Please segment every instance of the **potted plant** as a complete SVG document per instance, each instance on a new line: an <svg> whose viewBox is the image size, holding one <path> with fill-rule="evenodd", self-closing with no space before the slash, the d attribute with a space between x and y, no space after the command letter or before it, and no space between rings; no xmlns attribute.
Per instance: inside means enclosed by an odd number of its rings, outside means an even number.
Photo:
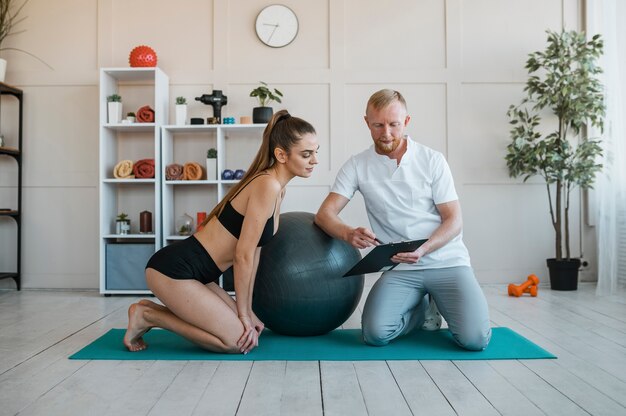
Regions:
<svg viewBox="0 0 626 416"><path fill-rule="evenodd" d="M17 51L28 55L36 59L51 69L53 69L49 64L33 54L18 48L10 47L2 47L3 43L6 37L10 35L22 32L23 31L13 32L14 26L15 26L27 18L25 17L18 17L28 0L24 0L20 5L14 5L14 0L0 0L0 52L7 50ZM0 58L0 82L4 82L5 78L7 63L5 59Z"/></svg>
<svg viewBox="0 0 626 416"><path fill-rule="evenodd" d="M187 102L186 98L182 96L178 96L176 99L176 125L182 126L186 124L187 114Z"/></svg>
<svg viewBox="0 0 626 416"><path fill-rule="evenodd" d="M207 150L206 168L207 176L207 180L217 180L217 151L214 147Z"/></svg>
<svg viewBox="0 0 626 416"><path fill-rule="evenodd" d="M133 112L128 112L126 116L126 119L128 123L134 123L136 120L136 114Z"/></svg>
<svg viewBox="0 0 626 416"><path fill-rule="evenodd" d="M283 95L280 91L274 88L273 91L269 88L267 83L260 81L261 85L251 91L250 97L255 97L258 99L260 106L253 108L253 123L268 123L273 114L273 108L266 105L274 101L281 103L281 98Z"/></svg>
<svg viewBox="0 0 626 416"><path fill-rule="evenodd" d="M524 181L533 176L540 176L545 180L552 224L555 232L555 258L547 259L552 290L576 290L580 258L572 258L570 247L569 212L571 191L577 187L584 189L591 188L596 174L603 167L595 161L602 153L598 138L588 138L586 126L591 125L602 130L604 113L603 88L598 78L601 69L595 64L603 51L603 42L598 34L587 41L584 33L573 31L562 31L558 33L549 31L546 50L531 53L526 63L529 76L524 90L526 95L519 105L509 107L508 114L511 126L511 142L507 147L506 163L511 177L524 177ZM538 131L541 120L539 113L549 110L554 117L545 127ZM541 132L554 129L546 134Z"/></svg>
<svg viewBox="0 0 626 416"><path fill-rule="evenodd" d="M107 96L108 110L108 124L117 124L121 122L122 116L122 97L116 93L111 95Z"/></svg>
<svg viewBox="0 0 626 416"><path fill-rule="evenodd" d="M116 221L116 234L121 235L125 235L130 233L130 220L128 217L128 215L122 212L117 216Z"/></svg>

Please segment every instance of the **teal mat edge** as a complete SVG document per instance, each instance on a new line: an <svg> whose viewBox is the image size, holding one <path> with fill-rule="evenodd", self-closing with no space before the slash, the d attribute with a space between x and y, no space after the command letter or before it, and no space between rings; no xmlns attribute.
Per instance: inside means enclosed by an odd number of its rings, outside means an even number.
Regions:
<svg viewBox="0 0 626 416"><path fill-rule="evenodd" d="M131 353L123 346L122 341L125 329L112 329L68 358L76 360L174 360L191 361L196 360L245 361L344 361L391 360L508 360L531 359L556 359L556 356L514 331L506 327L494 327L492 331L492 340L485 351L471 351L463 350L455 344L448 330L443 330L430 332L420 331L399 339L384 347L373 347L363 344L361 340L360 329L335 330L326 335L311 337L289 337L276 334L266 330L260 339L261 346L247 355L237 354L222 354L205 351L179 336L168 331L157 329L145 334L146 342L155 344L144 351ZM288 348L284 348L284 343L291 344Z"/></svg>

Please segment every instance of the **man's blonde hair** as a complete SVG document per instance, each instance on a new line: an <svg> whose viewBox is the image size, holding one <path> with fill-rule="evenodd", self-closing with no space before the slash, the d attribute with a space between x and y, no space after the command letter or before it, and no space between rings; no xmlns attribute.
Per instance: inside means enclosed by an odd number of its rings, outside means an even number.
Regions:
<svg viewBox="0 0 626 416"><path fill-rule="evenodd" d="M366 110L366 115L369 108L379 110L385 108L389 105L395 101L397 101L401 103L405 110L407 110L406 102L404 98L401 93L395 90L387 89L382 89L373 94L369 99L367 103Z"/></svg>

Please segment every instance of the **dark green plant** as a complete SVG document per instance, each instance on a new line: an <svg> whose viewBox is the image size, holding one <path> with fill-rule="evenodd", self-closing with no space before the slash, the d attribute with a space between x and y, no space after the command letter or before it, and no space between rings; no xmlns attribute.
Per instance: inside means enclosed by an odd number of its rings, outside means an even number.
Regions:
<svg viewBox="0 0 626 416"><path fill-rule="evenodd" d="M265 107L265 106L273 101L280 103L282 102L280 97L283 97L283 94L278 90L274 88L273 91L269 88L267 83L260 81L260 86L252 90L249 97L256 97L259 101L261 107Z"/></svg>
<svg viewBox="0 0 626 416"><path fill-rule="evenodd" d="M128 112L127 115L127 117L136 117L136 114L133 112Z"/></svg>
<svg viewBox="0 0 626 416"><path fill-rule="evenodd" d="M186 98L182 96L178 96L177 98L176 96L176 105L183 105L187 104L187 102Z"/></svg>
<svg viewBox="0 0 626 416"><path fill-rule="evenodd" d="M122 212L117 217L117 221L127 221L128 219L128 215Z"/></svg>
<svg viewBox="0 0 626 416"><path fill-rule="evenodd" d="M214 148L209 148L207 152L207 158L213 159L217 158L217 150Z"/></svg>
<svg viewBox="0 0 626 416"><path fill-rule="evenodd" d="M602 131L604 114L603 87L597 76L603 71L596 64L603 51L603 42L599 34L587 41L584 33L573 31L563 31L559 33L548 31L546 50L530 53L525 67L530 75L524 89L526 96L518 106L511 105L507 113L512 127L510 134L512 141L507 147L506 163L511 177L523 177L525 181L536 174L546 181L551 219L555 234L556 260L563 260L562 248L565 247L567 260L571 259L569 229L570 193L574 187L591 188L596 174L603 166L595 161L602 153L598 138L587 137L587 125L597 127ZM556 129L545 136L537 130L541 120L539 112L549 109L558 121Z"/></svg>
<svg viewBox="0 0 626 416"><path fill-rule="evenodd" d="M111 94L113 95L107 96L107 102L120 102L122 101L122 97L120 95L116 94Z"/></svg>

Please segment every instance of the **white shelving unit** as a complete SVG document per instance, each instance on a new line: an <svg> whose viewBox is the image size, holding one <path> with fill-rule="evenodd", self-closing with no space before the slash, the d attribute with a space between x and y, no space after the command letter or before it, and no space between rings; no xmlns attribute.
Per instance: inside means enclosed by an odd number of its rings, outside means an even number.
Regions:
<svg viewBox="0 0 626 416"><path fill-rule="evenodd" d="M107 263L107 253L110 248L122 243L132 243L150 245L153 252L162 246L161 211L161 167L160 140L161 126L168 123L169 79L163 71L156 67L149 68L101 68L100 73L100 84L99 103L100 107L99 154L100 252L100 294L142 294L151 293L145 288L136 288L144 283L143 270L139 276L127 276L128 279L138 283L126 286L118 279L116 284L112 285L107 264L111 264L112 259ZM106 97L116 93L122 96L124 114L131 111L136 112L140 106L149 105L155 112L155 123L111 124L107 123L107 102ZM115 179L113 173L114 167L120 161L125 159L134 160L153 158L155 162L155 179ZM121 235L115 233L115 219L122 212L128 214L131 220L131 234ZM139 234L139 213L145 210L152 212L153 226L153 234Z"/></svg>
<svg viewBox="0 0 626 416"><path fill-rule="evenodd" d="M224 169L247 169L258 150L266 124L235 124L231 125L194 125L180 126L168 125L162 127L162 165L160 182L164 185L162 190L163 246L188 237L178 235L175 228L176 219L186 213L194 219L194 227L196 227L197 212L209 212L226 194L230 186L238 182L237 180L221 180L221 174ZM184 164L188 162L195 162L206 168L206 153L209 148L215 148L217 152L217 180L165 180L165 167L172 163Z"/></svg>

